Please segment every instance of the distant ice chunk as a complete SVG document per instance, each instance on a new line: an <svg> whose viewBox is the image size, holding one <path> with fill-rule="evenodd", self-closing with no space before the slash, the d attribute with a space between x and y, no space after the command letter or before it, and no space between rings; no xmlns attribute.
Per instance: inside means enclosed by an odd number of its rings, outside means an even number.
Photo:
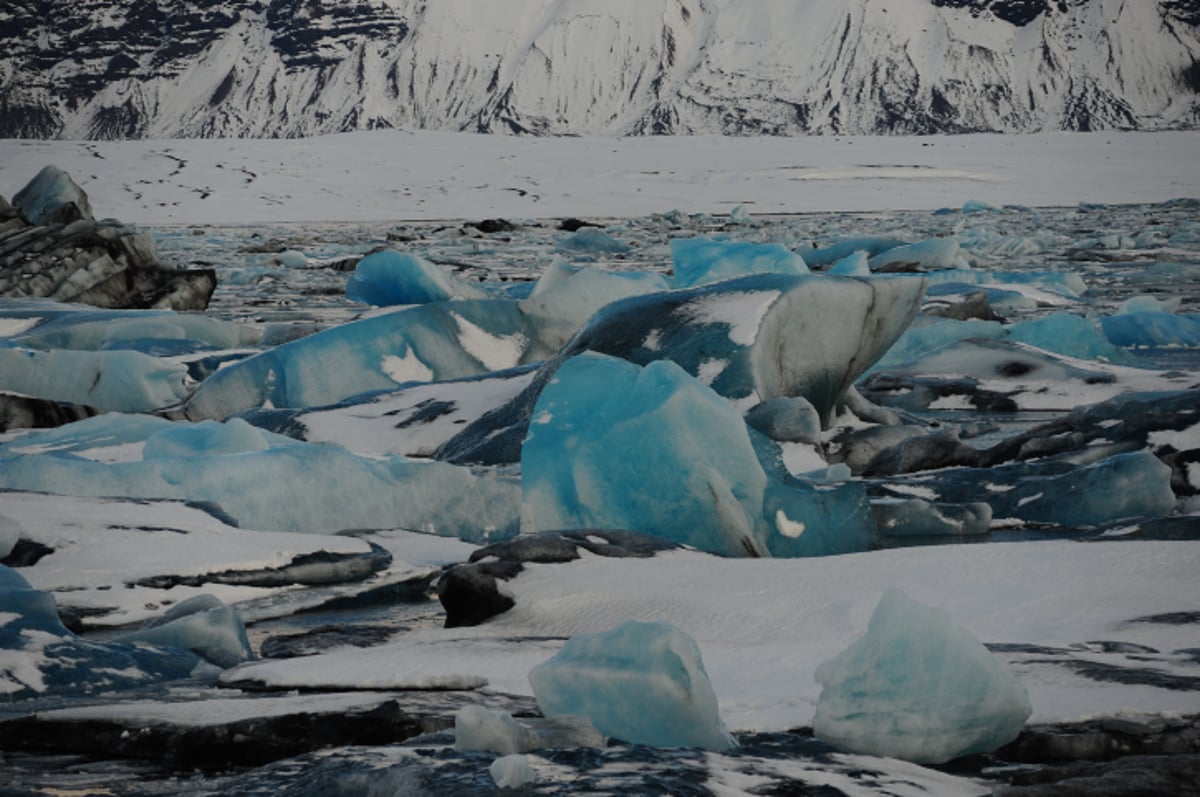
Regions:
<svg viewBox="0 0 1200 797"><path fill-rule="evenodd" d="M201 594L178 603L146 627L117 637L116 641L128 643L145 643L188 650L222 668L232 667L254 657L243 622L238 612L211 595Z"/></svg>
<svg viewBox="0 0 1200 797"><path fill-rule="evenodd" d="M917 271L932 271L955 268L959 258L960 245L955 238L932 238L921 242L889 249L870 258L869 267L874 272Z"/></svg>
<svg viewBox="0 0 1200 797"><path fill-rule="evenodd" d="M505 754L524 753L540 749L551 748L604 747L604 737L586 717L569 715L541 718L515 718L506 712L473 705L460 708L455 715L455 737L457 750L477 750Z"/></svg>
<svg viewBox="0 0 1200 797"><path fill-rule="evenodd" d="M110 351L104 352L57 350L47 351L0 347L0 390L40 398L85 405L108 411L145 412L163 408L177 403L186 396L185 385L186 367L134 351Z"/></svg>
<svg viewBox="0 0 1200 797"><path fill-rule="evenodd" d="M533 323L542 341L548 349L556 351L600 308L614 301L631 296L667 290L669 286L661 275L642 272L622 272L608 271L595 267L573 267L558 259L545 270L529 297L519 302L520 309Z"/></svg>
<svg viewBox="0 0 1200 797"><path fill-rule="evenodd" d="M857 276L861 277L870 276L871 272L869 264L869 259L865 251L857 251L846 256L830 266L827 273L831 275L848 276Z"/></svg>
<svg viewBox="0 0 1200 797"><path fill-rule="evenodd" d="M1176 314L1156 311L1147 312L1139 311L1103 317L1101 321L1104 333L1112 344L1127 348L1180 347L1200 347L1200 314Z"/></svg>
<svg viewBox="0 0 1200 797"><path fill-rule="evenodd" d="M823 687L813 722L816 737L849 752L896 757L923 764L936 764L966 755L992 751L1015 738L1032 712L1027 694L1006 666L943 610L922 605L893 587L882 596L864 637L818 668L814 677Z"/></svg>
<svg viewBox="0 0 1200 797"><path fill-rule="evenodd" d="M483 299L488 295L481 289L448 273L439 266L411 253L387 249L365 256L358 264L346 287L346 297L352 300L379 306L421 304L457 299Z"/></svg>
<svg viewBox="0 0 1200 797"><path fill-rule="evenodd" d="M967 214L998 212L997 208L987 203L974 199L965 201L962 207L962 213Z"/></svg>
<svg viewBox="0 0 1200 797"><path fill-rule="evenodd" d="M673 286L677 288L692 287L757 273L807 274L809 270L802 257L778 243L757 243L720 240L705 237L673 238L670 245L674 266Z"/></svg>
<svg viewBox="0 0 1200 797"><path fill-rule="evenodd" d="M503 789L518 789L524 786L537 781L537 775L530 764L527 755L513 754L497 758L489 767L489 773L498 788Z"/></svg>
<svg viewBox="0 0 1200 797"><path fill-rule="evenodd" d="M1114 311L1112 315L1119 315L1133 313L1151 312L1174 313L1178 311L1182 301L1182 297L1178 296L1163 298L1147 295L1139 295L1123 300Z"/></svg>
<svg viewBox="0 0 1200 797"><path fill-rule="evenodd" d="M559 251L577 253L583 253L597 255L622 254L630 251L631 246L614 238L606 232L595 227L586 226L560 238L555 246Z"/></svg>
<svg viewBox="0 0 1200 797"><path fill-rule="evenodd" d="M885 236L860 236L843 239L823 247L805 251L804 258L811 268L823 268L828 267L856 252L863 252L868 258L894 248L907 245L905 241Z"/></svg>
<svg viewBox="0 0 1200 797"><path fill-rule="evenodd" d="M671 361L655 361L643 368L616 358L590 353L571 358L561 366L538 400L522 451L522 529L527 532L552 529L623 528L657 535L713 552L736 556L764 551L756 528L766 481L740 415L728 402L696 381Z"/></svg>
<svg viewBox="0 0 1200 797"><path fill-rule="evenodd" d="M630 743L664 747L696 747L714 751L728 750L736 744L719 717L716 697L702 663L699 648L691 637L670 624L629 621L608 632L575 636L568 640L554 657L532 669L528 678L540 708L546 716L577 715L588 717L602 734Z"/></svg>

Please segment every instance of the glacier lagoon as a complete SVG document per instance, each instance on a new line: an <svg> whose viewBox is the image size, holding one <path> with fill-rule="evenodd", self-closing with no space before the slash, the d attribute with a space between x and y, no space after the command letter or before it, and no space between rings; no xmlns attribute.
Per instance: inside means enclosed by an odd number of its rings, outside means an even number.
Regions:
<svg viewBox="0 0 1200 797"><path fill-rule="evenodd" d="M131 778L123 793L238 791L488 790L493 755L455 752L450 728L459 706L478 703L519 715L536 711L526 676L574 635L607 631L629 619L666 620L695 637L737 751L714 753L623 746L529 754L536 789L656 793L657 781L704 793L786 784L830 784L852 794L905 787L937 793L987 793L1006 759L980 763L964 774L839 751L805 734L820 698L815 670L859 638L887 585L946 610L1010 667L1030 694L1034 724L1117 720L1164 735L1195 721L1197 674L1193 650L1199 432L1195 418L1200 356L1189 336L1198 303L1196 205L1173 204L765 217L674 213L630 219L592 219L612 241L561 230L555 221L514 221L513 229L489 234L465 222L361 225L191 226L155 230L162 253L177 262L212 262L222 280L208 316L260 332L165 351L159 333L108 338L186 370L191 389L255 355L389 315L346 298L346 263L387 245L416 253L503 301L526 299L536 278L564 256L575 266L668 274L672 239L694 234L785 245L802 256L847 239L956 240L956 261L912 266L929 283L920 315L853 393L776 446L746 432L753 465L785 486L797 480L820 494L857 489L859 516L882 531L859 553L812 559L729 559L683 548L640 558L588 554L576 561L528 560L522 573L497 578L515 605L481 626L446 630L431 586L444 567L466 561L480 542L385 527L369 510L372 488L340 459L313 482L289 474L270 479L275 495L247 489L265 451L320 459L320 445L340 444L371 479L406 455L425 459L497 409L490 429L521 428L521 397L537 376L511 343L518 329L460 313L455 334L464 351L484 341L478 374L431 385L394 363L394 388L314 406L256 402L245 417L212 434L163 434L183 420L111 415L48 432L7 432L0 453L19 471L43 461L113 473L186 457L165 480L182 492L151 496L1 494L0 507L27 541L52 549L17 570L97 639L146 621L194 595L213 594L241 612L258 659L223 671L216 685L202 677L80 699L52 694L5 717L36 709L48 729L95 721L110 736L147 724L178 740L181 725L229 729L277 713L281 729L305 727L299 716L386 717L392 703L424 723L410 742L333 748L312 753L281 747L274 759L189 757L186 741L160 764L81 761L72 776L92 786ZM451 489L466 496L470 476L494 490L461 511L479 529L515 515L519 470L500 452ZM760 497L759 513L785 540L812 537L777 490ZM18 785L63 784L46 759L5 754ZM755 305L725 301L707 305L732 342ZM5 323L12 343L39 335L27 312ZM698 383L717 384L716 356L688 360ZM73 338L60 327L54 348L98 349L92 330ZM272 505L301 517L288 527L264 531ZM1128 298L1179 299L1168 319L1136 317L1164 309ZM326 526L302 530L293 524L333 515ZM222 507L221 489L251 505ZM234 457L242 470L225 470L219 457ZM177 780L198 765L210 775ZM214 486L191 496L191 482Z"/></svg>

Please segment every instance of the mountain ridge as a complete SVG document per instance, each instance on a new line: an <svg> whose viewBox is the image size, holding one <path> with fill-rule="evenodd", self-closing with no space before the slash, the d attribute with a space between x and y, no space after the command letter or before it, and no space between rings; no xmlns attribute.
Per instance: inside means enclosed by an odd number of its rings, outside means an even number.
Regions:
<svg viewBox="0 0 1200 797"><path fill-rule="evenodd" d="M1200 0L722 0L505 0L484 4L461 0L226 0L216 3L164 0L118 6L99 0L16 0L0 22L0 137L91 139L206 137L295 137L389 127L553 135L724 134L737 135L894 134L1119 129L1190 129L1200 126Z"/></svg>

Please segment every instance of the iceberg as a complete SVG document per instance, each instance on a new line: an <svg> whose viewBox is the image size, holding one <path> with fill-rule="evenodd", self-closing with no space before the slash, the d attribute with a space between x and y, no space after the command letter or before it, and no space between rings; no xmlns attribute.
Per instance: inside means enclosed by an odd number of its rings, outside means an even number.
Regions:
<svg viewBox="0 0 1200 797"><path fill-rule="evenodd" d="M220 419L258 408L303 408L329 405L358 394L389 389L412 382L432 382L484 374L543 359L548 354L537 341L537 334L515 302L504 300L464 300L420 305L340 325L276 347L228 366L202 382L183 409L191 420Z"/></svg>
<svg viewBox="0 0 1200 797"><path fill-rule="evenodd" d="M766 480L741 417L730 404L686 374L678 365L666 359L641 367L606 355L584 354L565 361L539 397L522 451L522 531L527 532L556 529L619 528L654 534L712 552L733 555L762 554L766 550L757 527Z"/></svg>
<svg viewBox="0 0 1200 797"><path fill-rule="evenodd" d="M459 709L455 716L455 745L457 750L475 750L492 752L504 755L517 754L548 748L604 747L605 738L586 717L568 715L542 718L516 718L507 712L471 705Z"/></svg>
<svg viewBox="0 0 1200 797"><path fill-rule="evenodd" d="M622 254L629 252L631 248L628 244L621 242L602 230L591 226L586 226L558 239L556 247L559 251L597 255Z"/></svg>
<svg viewBox="0 0 1200 797"><path fill-rule="evenodd" d="M115 641L131 644L147 644L184 649L192 652L219 667L228 668L254 658L244 625L238 612L211 595L201 594L178 603L144 628L118 636Z"/></svg>
<svg viewBox="0 0 1200 797"><path fill-rule="evenodd" d="M716 696L704 668L698 646L689 635L669 624L629 621L607 632L573 636L552 658L529 671L529 682L542 712L548 717L575 715L588 717L602 734L630 743L664 747L693 747L722 752L736 745L719 716Z"/></svg>
<svg viewBox="0 0 1200 797"><path fill-rule="evenodd" d="M332 533L348 529L405 528L478 541L504 539L518 533L519 485L512 479L439 462L412 461L399 457L360 458L337 445L299 442L260 431L239 420L226 424L144 422L140 419L111 420L105 417L68 425L49 433L30 433L0 448L0 487L47 492L60 495L174 499L207 502L217 506L243 527L263 530ZM104 462L77 455L102 437L110 429L128 444L143 443L140 459ZM81 425L79 441L72 441L71 431Z"/></svg>
<svg viewBox="0 0 1200 797"><path fill-rule="evenodd" d="M960 245L955 238L933 238L913 244L891 248L869 258L869 267L874 272L917 271L937 271L955 268L959 257Z"/></svg>
<svg viewBox="0 0 1200 797"><path fill-rule="evenodd" d="M862 252L869 258L891 249L907 245L906 241L884 236L859 236L841 240L827 246L805 251L804 257L809 266L816 269L826 268L857 252Z"/></svg>
<svg viewBox="0 0 1200 797"><path fill-rule="evenodd" d="M346 296L351 300L378 306L423 304L454 299L482 299L487 297L486 292L466 281L452 276L435 264L414 254L386 249L366 256L357 265L346 286Z"/></svg>
<svg viewBox="0 0 1200 797"><path fill-rule="evenodd" d="M92 210L86 192L76 184L65 171L51 163L41 169L29 183L13 196L12 206L23 212L27 220L36 225L47 225L55 223L67 224L82 219L92 219Z"/></svg>
<svg viewBox="0 0 1200 797"><path fill-rule="evenodd" d="M1105 317L1101 319L1104 334L1113 345L1128 348L1181 347L1191 348L1200 346L1200 314L1176 314L1160 311L1132 311Z"/></svg>
<svg viewBox="0 0 1200 797"><path fill-rule="evenodd" d="M816 737L848 752L895 757L923 764L942 763L961 756L992 751L1015 738L1032 712L1027 694L1006 666L943 610L922 605L894 587L883 595L871 618L865 636L817 668L815 676L822 689L813 722Z"/></svg>
<svg viewBox="0 0 1200 797"><path fill-rule="evenodd" d="M22 576L7 566L0 565L0 675L0 703L47 695L75 695L129 688L192 676L204 663L197 655L185 650L142 643L111 642L107 643L92 642L74 635L61 624L53 594L32 588Z"/></svg>
<svg viewBox="0 0 1200 797"><path fill-rule="evenodd" d="M758 273L807 274L809 270L802 257L778 243L759 243L719 240L703 237L671 239L670 246L674 267L673 288L687 288Z"/></svg>
<svg viewBox="0 0 1200 797"><path fill-rule="evenodd" d="M497 758L489 767L489 773L498 788L503 789L519 789L529 784L537 781L537 775L529 762L529 756L514 754Z"/></svg>
<svg viewBox="0 0 1200 797"><path fill-rule="evenodd" d="M826 424L836 404L855 380L896 341L918 311L926 282L916 277L847 278L810 275L759 274L709 285L621 300L600 310L562 352L565 357L590 349L641 364L668 358L725 397L748 406L782 396L802 396L814 406Z"/></svg>
<svg viewBox="0 0 1200 797"><path fill-rule="evenodd" d="M148 412L177 404L186 396L185 381L187 372L184 366L134 351L76 351L61 349L47 351L0 346L0 390L38 398L84 405L107 411L132 412Z"/></svg>
<svg viewBox="0 0 1200 797"><path fill-rule="evenodd" d="M557 351L578 331L597 310L614 301L632 296L668 290L669 286L661 275L641 272L615 272L593 267L574 267L557 258L545 271L534 287L530 296L518 302L521 312L532 321L543 344L551 351Z"/></svg>

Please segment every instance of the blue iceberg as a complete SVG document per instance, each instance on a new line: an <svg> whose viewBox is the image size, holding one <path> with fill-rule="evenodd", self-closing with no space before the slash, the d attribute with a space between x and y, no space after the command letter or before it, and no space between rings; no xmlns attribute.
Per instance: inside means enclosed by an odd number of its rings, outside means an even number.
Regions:
<svg viewBox="0 0 1200 797"><path fill-rule="evenodd" d="M1189 348L1200 346L1200 314L1176 314L1160 311L1135 311L1105 317L1101 319L1104 334L1113 345L1128 348L1184 347Z"/></svg>
<svg viewBox="0 0 1200 797"><path fill-rule="evenodd" d="M85 640L68 631L60 622L54 598L50 593L33 589L20 574L0 564L0 678L0 703L48 695L76 695L131 688L168 680L188 678L205 666L198 654L175 647L162 647L144 642L135 643L117 642L102 643Z"/></svg>
<svg viewBox="0 0 1200 797"><path fill-rule="evenodd" d="M669 624L630 621L608 632L575 636L568 640L554 657L532 669L528 678L541 711L547 716L576 715L587 717L602 734L630 743L664 747L692 747L721 752L736 745L720 719L716 697L703 666L699 649L691 637Z"/></svg>
<svg viewBox="0 0 1200 797"><path fill-rule="evenodd" d="M814 733L820 739L849 752L900 758L922 764L942 763L958 757L992 751L1015 738L1032 712L1028 696L1007 667L945 611L920 604L893 587L884 594L870 620L866 635L834 658L819 665L814 677L823 687L813 721Z"/></svg>
<svg viewBox="0 0 1200 797"><path fill-rule="evenodd" d="M90 406L101 410L125 412L147 412L178 404L187 394L185 387L186 367L134 351L77 351L62 349L48 351L0 346L0 390L38 398Z"/></svg>
<svg viewBox="0 0 1200 797"><path fill-rule="evenodd" d="M224 418L262 407L301 408L328 405L357 394L390 389L411 382L431 382L473 376L543 359L546 355L531 324L515 302L503 300L466 300L420 305L345 324L282 345L223 368L200 385L185 406L186 416L194 420Z"/></svg>
<svg viewBox="0 0 1200 797"><path fill-rule="evenodd" d="M766 548L757 527L766 480L740 415L727 401L698 383L671 361L656 361L643 368L612 357L586 353L563 363L539 398L522 451L522 530L528 532L554 529L623 528L661 536L713 552L731 555L762 554Z"/></svg>
<svg viewBox="0 0 1200 797"><path fill-rule="evenodd" d="M807 274L809 270L802 257L778 243L756 243L719 240L704 237L672 238L670 245L674 266L673 287L687 288L758 273Z"/></svg>
<svg viewBox="0 0 1200 797"><path fill-rule="evenodd" d="M481 288L449 274L439 266L413 254L387 249L365 256L358 264L346 287L346 297L352 300L378 306L421 304L457 299L483 299L488 295Z"/></svg>

